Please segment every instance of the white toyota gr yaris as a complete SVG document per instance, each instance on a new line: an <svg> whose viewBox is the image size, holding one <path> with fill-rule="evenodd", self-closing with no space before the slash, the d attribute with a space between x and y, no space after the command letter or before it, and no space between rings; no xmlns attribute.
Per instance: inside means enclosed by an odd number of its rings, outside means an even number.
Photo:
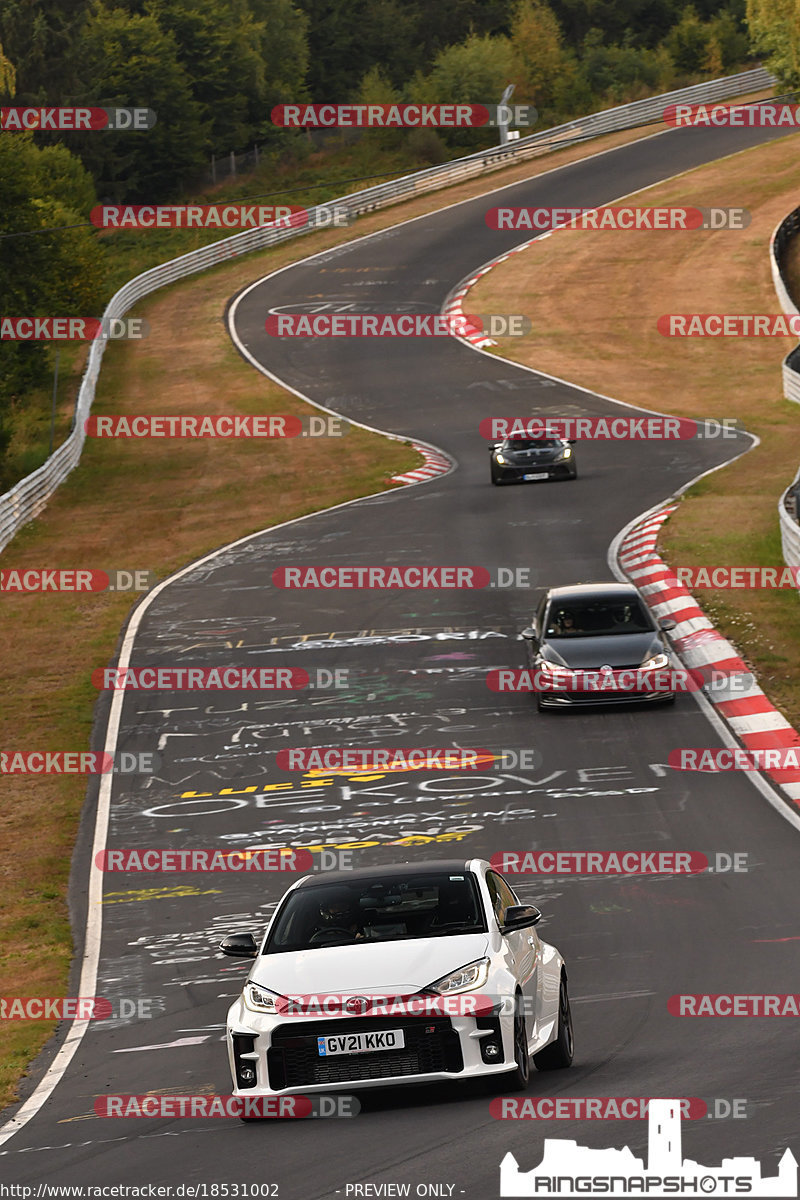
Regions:
<svg viewBox="0 0 800 1200"><path fill-rule="evenodd" d="M219 946L225 954L255 959L242 993L227 1013L227 1040L234 1096L251 1097L449 1080L496 1074L500 1091L527 1087L531 1055L538 1069L568 1068L573 1059L573 1038L565 962L556 948L540 939L534 928L542 916L537 908L522 903L504 878L482 859L396 865L306 876L294 883L279 902L260 945L250 933L231 933Z"/></svg>

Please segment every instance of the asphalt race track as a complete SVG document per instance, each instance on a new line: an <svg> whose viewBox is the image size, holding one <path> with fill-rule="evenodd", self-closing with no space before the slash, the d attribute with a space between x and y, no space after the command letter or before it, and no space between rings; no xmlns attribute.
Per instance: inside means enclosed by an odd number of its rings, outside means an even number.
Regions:
<svg viewBox="0 0 800 1200"><path fill-rule="evenodd" d="M281 340L265 335L269 311L438 312L455 284L526 236L489 230L482 218L494 204L592 207L770 137L769 131L688 129L637 142L324 253L246 289L231 312L236 336L252 358L296 391L344 416L440 446L457 464L449 475L304 519L223 549L148 598L131 656L132 666L283 666L349 673L349 688L280 693L125 693L119 748L160 752L159 773L114 786L109 847L192 847L372 843L352 853L355 866L454 856L489 856L502 849L673 850L747 853L749 872L672 878L522 877L518 891L545 911L541 930L567 957L577 1057L570 1071L532 1075L530 1096L672 1096L746 1100L747 1119L683 1122L684 1154L708 1166L732 1155L755 1156L770 1176L786 1146L800 1147L796 1109L797 1036L789 1019L680 1019L667 1012L673 993L792 993L800 976L798 833L745 775L683 775L665 767L672 748L723 745L724 736L689 695L670 708L537 714L530 697L489 692L487 670L525 665L519 630L528 622L539 587L612 577L607 549L621 527L698 475L745 451L750 441L579 443L577 481L492 489L479 420L496 414L608 415L622 411L614 404L446 339ZM489 1113L490 1083L358 1093L363 1109L357 1118L241 1125L237 1120L107 1120L94 1116L94 1099L110 1093L228 1093L230 1085L222 1036L226 1010L249 966L217 953L218 938L232 929L262 928L286 879L254 875L106 875L98 996L142 999L153 1013L92 1024L50 1100L0 1151L0 1179L7 1183L278 1183L281 1200L356 1195L349 1184L446 1184L442 1196L497 1197L499 1162L510 1149L526 1171L539 1162L545 1135L647 1155L647 1125L640 1121L496 1121ZM433 772L365 779L289 775L274 763L280 748L323 745L535 748L536 768L457 775ZM532 588L437 591L289 591L272 586L278 566L384 563L529 567ZM96 796L91 798L76 857L72 894L77 927L82 928ZM99 706L98 745L109 705Z"/></svg>

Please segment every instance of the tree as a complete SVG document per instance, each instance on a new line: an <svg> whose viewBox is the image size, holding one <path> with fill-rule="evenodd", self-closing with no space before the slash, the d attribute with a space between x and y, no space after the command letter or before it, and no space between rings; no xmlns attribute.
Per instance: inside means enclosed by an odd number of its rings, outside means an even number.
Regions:
<svg viewBox="0 0 800 1200"><path fill-rule="evenodd" d="M28 105L66 103L80 85L80 64L75 48L87 11L87 0L49 0L45 5L39 0L4 0L0 7L0 38L6 53L16 69L16 103Z"/></svg>
<svg viewBox="0 0 800 1200"><path fill-rule="evenodd" d="M0 97L11 99L15 96L16 88L16 71L14 66L10 59L5 56L3 49L2 42L0 42Z"/></svg>
<svg viewBox="0 0 800 1200"><path fill-rule="evenodd" d="M514 78L517 85L514 101L530 100L542 109L553 104L558 94L563 91L564 82L571 74L571 65L564 48L561 31L555 15L543 0L518 0L513 13L511 37L514 59Z"/></svg>
<svg viewBox="0 0 800 1200"><path fill-rule="evenodd" d="M210 148L215 154L244 149L253 139L252 115L262 110L265 103L265 72L261 49L264 32L263 24L255 19L245 0L148 0L147 13L156 19L161 30L173 37L179 64L184 69L193 96L209 123Z"/></svg>
<svg viewBox="0 0 800 1200"><path fill-rule="evenodd" d="M711 40L710 30L699 18L693 6L689 6L684 12L679 22L671 29L664 42L678 72L682 74L691 75L703 71L709 55Z"/></svg>
<svg viewBox="0 0 800 1200"><path fill-rule="evenodd" d="M780 88L786 90L792 90L800 87L800 0L747 0L746 19L755 51L766 56L765 66L777 77Z"/></svg>
<svg viewBox="0 0 800 1200"><path fill-rule="evenodd" d="M204 165L209 146L209 120L203 121L186 69L181 65L174 35L162 30L155 15L131 15L123 9L107 7L102 0L96 0L84 29L79 49L86 81L82 102L106 107L123 106L150 107L158 116L154 128L136 132L88 132L75 138L82 160L93 173L101 198L152 201L162 199L179 191L183 180L196 174Z"/></svg>
<svg viewBox="0 0 800 1200"><path fill-rule="evenodd" d="M84 227L35 233L53 226L75 225L85 219L85 206L95 202L92 181L76 157L63 145L37 148L31 134L5 134L0 140L0 287L6 316L100 316L105 275L102 248L93 231ZM0 343L0 453L4 448L3 417L13 403L20 403L26 392L48 379L50 351L46 343L4 341Z"/></svg>
<svg viewBox="0 0 800 1200"><path fill-rule="evenodd" d="M429 103L497 103L513 72L514 58L511 42L504 36L495 37L471 34L466 40L439 53L429 73L416 79L413 85L413 100Z"/></svg>

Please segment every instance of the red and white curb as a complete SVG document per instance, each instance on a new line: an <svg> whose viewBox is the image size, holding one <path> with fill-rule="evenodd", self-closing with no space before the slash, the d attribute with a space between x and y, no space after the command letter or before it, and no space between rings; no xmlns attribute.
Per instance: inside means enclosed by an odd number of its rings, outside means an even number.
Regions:
<svg viewBox="0 0 800 1200"><path fill-rule="evenodd" d="M449 473L455 464L440 451L424 443L412 442L412 448L422 454L425 460L423 466L396 476L391 477L391 481L403 484L412 484L422 482L437 476Z"/></svg>
<svg viewBox="0 0 800 1200"><path fill-rule="evenodd" d="M637 587L657 618L669 617L676 621L676 629L668 634L682 661L690 668L708 667L733 675L737 686L705 695L746 749L780 749L800 746L800 735L773 706L736 650L713 626L695 600L655 551L660 528L678 506L673 504L650 513L629 529L620 543L617 556L620 567ZM778 769L764 771L792 802L800 805L800 769Z"/></svg>
<svg viewBox="0 0 800 1200"><path fill-rule="evenodd" d="M464 298L481 277L485 275L497 265L505 261L515 254L524 250L543 235L531 239L516 246L502 255L488 262L470 277L460 282L448 296L442 310L444 315L461 317L465 316L462 305ZM459 339L479 348L496 345L495 341L476 332L459 335Z"/></svg>

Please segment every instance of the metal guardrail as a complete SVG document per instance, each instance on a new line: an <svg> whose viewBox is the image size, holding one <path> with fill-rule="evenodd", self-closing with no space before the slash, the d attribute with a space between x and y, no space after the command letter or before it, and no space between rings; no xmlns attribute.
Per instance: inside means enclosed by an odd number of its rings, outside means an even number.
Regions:
<svg viewBox="0 0 800 1200"><path fill-rule="evenodd" d="M800 206L791 212L778 224L770 239L770 262L774 286L783 312L790 315L800 315L800 311L792 299L783 267L784 254L789 243L800 231ZM788 566L800 566L800 526L797 521L800 514L800 493L797 489L800 473L800 468L793 481L780 497L778 506L783 558ZM800 404L800 346L796 346L785 358L782 366L784 397L789 400Z"/></svg>
<svg viewBox="0 0 800 1200"><path fill-rule="evenodd" d="M601 135L659 121L666 106L676 103L709 103L772 87L775 78L763 68L756 69L601 111L496 148L489 149L327 202L322 208L344 207L350 216L359 216L423 193L471 179L570 143L588 140ZM73 431L41 467L0 497L0 551L7 545L22 526L40 514L52 494L79 462L85 439L84 424L90 412L106 342L93 342L78 395ZM237 234L157 266L130 280L110 299L103 318L122 317L141 298L166 285L240 255L275 245L313 229L317 207L309 209L309 225L302 228L263 228Z"/></svg>
<svg viewBox="0 0 800 1200"><path fill-rule="evenodd" d="M775 229L770 240L770 262L774 285L783 313L796 315L800 313L789 292L787 279L783 269L783 262L785 251L789 243L800 231L800 206L788 214ZM782 369L784 394L785 398L796 403L800 403L800 346L793 349L784 360Z"/></svg>

